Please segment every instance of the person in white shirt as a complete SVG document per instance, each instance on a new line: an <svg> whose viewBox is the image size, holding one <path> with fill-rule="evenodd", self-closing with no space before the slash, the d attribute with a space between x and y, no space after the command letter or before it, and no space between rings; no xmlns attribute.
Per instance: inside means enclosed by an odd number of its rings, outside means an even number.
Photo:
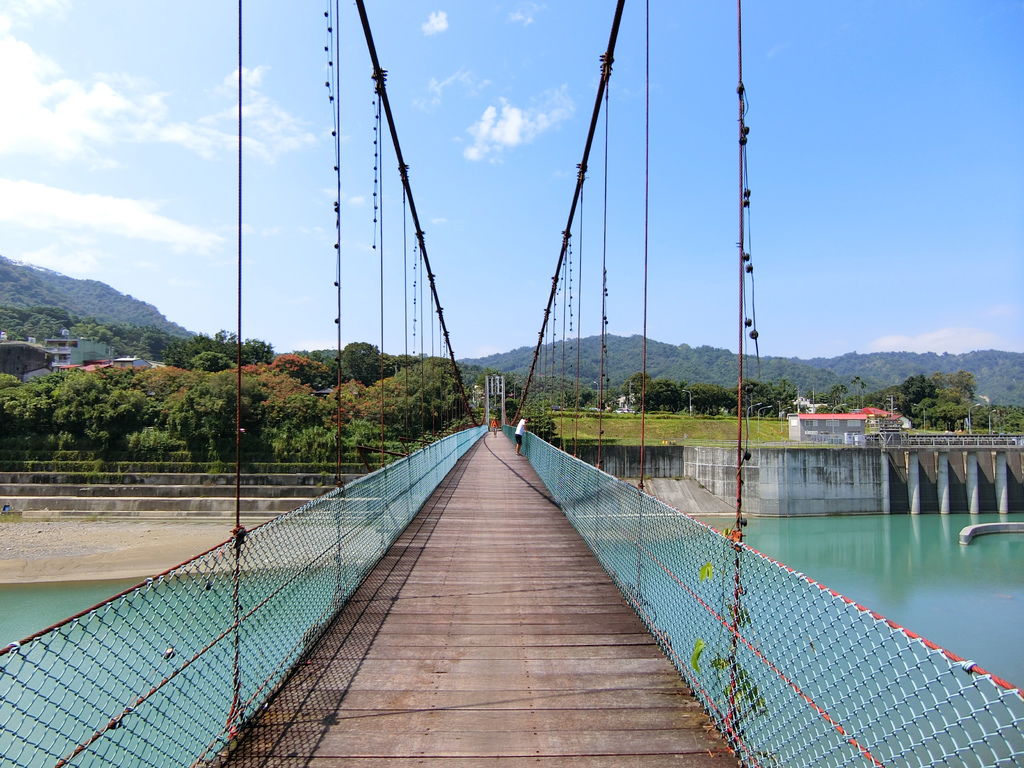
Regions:
<svg viewBox="0 0 1024 768"><path fill-rule="evenodd" d="M527 429L527 425L528 419L524 417L519 422L515 430L516 448L516 454L520 456L523 438L523 437Z"/></svg>

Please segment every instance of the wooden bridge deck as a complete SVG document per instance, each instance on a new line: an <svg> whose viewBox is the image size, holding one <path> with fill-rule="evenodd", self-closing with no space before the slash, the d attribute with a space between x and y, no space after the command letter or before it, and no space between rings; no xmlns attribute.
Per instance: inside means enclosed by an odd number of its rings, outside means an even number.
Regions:
<svg viewBox="0 0 1024 768"><path fill-rule="evenodd" d="M234 767L319 768L406 766L474 768L478 766L585 766L592 767L729 766L737 765L678 676L524 459L501 434L485 436L456 467L343 611L314 652L273 701L227 764Z"/></svg>

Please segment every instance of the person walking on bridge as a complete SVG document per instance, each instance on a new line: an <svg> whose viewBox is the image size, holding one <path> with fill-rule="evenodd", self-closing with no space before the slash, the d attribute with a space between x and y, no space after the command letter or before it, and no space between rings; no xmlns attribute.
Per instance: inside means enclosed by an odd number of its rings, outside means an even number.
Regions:
<svg viewBox="0 0 1024 768"><path fill-rule="evenodd" d="M527 425L528 419L524 417L519 422L515 430L516 448L516 454L520 455L523 441L523 437L527 430Z"/></svg>

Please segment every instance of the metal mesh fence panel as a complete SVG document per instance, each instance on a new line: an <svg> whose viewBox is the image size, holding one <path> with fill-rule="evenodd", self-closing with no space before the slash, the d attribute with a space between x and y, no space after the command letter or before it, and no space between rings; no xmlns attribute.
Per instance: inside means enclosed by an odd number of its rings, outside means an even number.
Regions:
<svg viewBox="0 0 1024 768"><path fill-rule="evenodd" d="M486 430L482 427L456 433L237 537L192 560L52 628L0 650L0 767L28 768L47 766L191 766L213 759L263 705L459 459Z"/></svg>
<svg viewBox="0 0 1024 768"><path fill-rule="evenodd" d="M981 768L1024 766L1024 692L843 596L579 460L528 433L523 451L567 516L651 632L745 765L819 768L834 766L937 766Z"/></svg>

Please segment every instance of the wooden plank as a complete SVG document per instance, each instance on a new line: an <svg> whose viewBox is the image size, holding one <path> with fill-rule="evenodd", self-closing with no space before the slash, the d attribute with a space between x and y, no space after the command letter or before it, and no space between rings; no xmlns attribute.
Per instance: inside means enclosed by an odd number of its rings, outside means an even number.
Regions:
<svg viewBox="0 0 1024 768"><path fill-rule="evenodd" d="M586 768L721 767L736 764L683 682L557 507L525 459L502 436L489 436L471 450L435 493L251 729L227 763L232 766L290 768L363 768L522 766Z"/></svg>

